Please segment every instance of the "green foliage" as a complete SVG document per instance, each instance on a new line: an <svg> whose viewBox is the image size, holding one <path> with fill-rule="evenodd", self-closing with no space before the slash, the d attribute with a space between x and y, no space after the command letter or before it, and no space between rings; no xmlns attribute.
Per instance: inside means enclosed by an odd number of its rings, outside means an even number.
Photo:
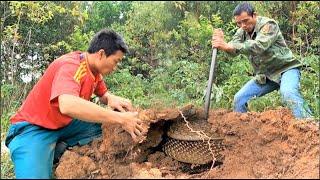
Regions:
<svg viewBox="0 0 320 180"><path fill-rule="evenodd" d="M88 33L83 33L80 26L75 26L74 31L71 35L69 39L68 38L69 43L70 44L68 44L70 48L69 51L77 51L75 50L86 51L88 49L89 45L90 42L92 37L93 37L94 33L95 32L91 31Z"/></svg>
<svg viewBox="0 0 320 180"><path fill-rule="evenodd" d="M123 35L127 42L130 48L131 54L134 56L133 61L128 61L128 66L133 66L132 70L134 74L141 74L145 77L148 77L150 68L147 66L153 67L157 67L159 63L159 59L163 59L165 56L163 52L167 51L168 47L167 43L166 43L170 33L167 35L167 28L166 23L171 17L170 13L165 9L164 2L133 2L132 7L133 10L128 13L128 19L123 27L117 28L119 32Z"/></svg>
<svg viewBox="0 0 320 180"><path fill-rule="evenodd" d="M320 2L314 2L308 1L310 2L299 3L297 6L297 10L292 12L292 17L294 20L293 24L293 28L296 28L296 35L294 35L293 39L296 43L296 49L298 49L299 53L303 55L306 55L306 53L319 53L320 43L319 31L320 23Z"/></svg>
<svg viewBox="0 0 320 180"><path fill-rule="evenodd" d="M192 101L192 100L197 101L201 101L203 94L203 89L205 88L206 76L202 72L206 70L207 67L203 64L200 64L183 60L181 60L163 68L159 68L153 72L151 80L152 87L150 87L151 94L162 93L168 93L174 99L178 100L178 102L185 103Z"/></svg>
<svg viewBox="0 0 320 180"><path fill-rule="evenodd" d="M169 102L173 99L180 103L191 101L200 105L202 103L211 59L211 40L212 28L221 28L225 33L225 40L230 40L236 29L231 12L239 2L208 2L202 3L193 1L165 2L118 2L114 1L102 2L15 2L1 2L1 26L2 32L1 57L4 61L2 65L2 98L6 104L5 112L10 112L9 108L15 110L39 76L52 60L67 52L77 50L85 51L93 34L102 28L111 28L122 34L130 48L130 53L122 63L120 70L108 78L110 89L124 96L132 99L140 105L147 106L152 104L149 99L158 95ZM259 14L271 17L277 20L286 39L296 56L302 60L305 65L302 70L301 86L303 94L315 112L319 112L319 90L318 86L319 70L318 66L319 56L315 56L319 51L319 38L316 33L319 26L319 2L253 2ZM218 52L215 81L212 98L214 102L213 107L220 107L231 108L234 95L252 75L252 68L244 55L232 58L224 52ZM11 96L12 101L8 97L10 93L15 94L10 88L25 87L21 80L22 74L32 74L32 79L30 87L24 88L22 96ZM271 100L267 95L263 104L279 104L277 100ZM263 109L263 105L257 109Z"/></svg>
<svg viewBox="0 0 320 180"><path fill-rule="evenodd" d="M225 58L226 54L220 54L217 58L218 60L217 67L215 71L216 75L216 86L213 91L214 95L215 102L213 105L213 107L227 108L228 109L232 108L233 101L233 97L236 93L250 78L249 76L252 70L248 61L244 56L238 56L232 59L231 57L226 57Z"/></svg>
<svg viewBox="0 0 320 180"><path fill-rule="evenodd" d="M15 110L39 76L52 60L67 52L77 50L85 51L94 33L103 28L112 28L121 34L129 46L130 52L122 63L120 70L108 78L110 89L130 99L139 105L146 107L155 101L154 97L160 96L163 101L183 103L190 101L200 105L202 104L209 71L211 56L211 40L212 28L221 28L225 33L225 39L229 41L237 29L231 13L238 2L197 2L193 1L165 2L119 2L115 1L95 2L11 2L1 2L1 27L2 31L1 58L5 60L2 67L3 91L8 91L9 86L16 87L25 86L21 79L22 74L32 74L32 80L28 87L24 89L21 97L15 96L9 100L6 95L2 96L6 105L5 112L10 112L9 108ZM259 15L265 15L277 20L288 43L297 57L301 58L305 65L302 70L301 86L303 95L317 113L319 109L319 98L315 92L319 92L317 80L319 70L318 66L319 56L312 55L319 52L319 38L316 33L319 26L319 2L311 2L253 2ZM216 64L215 77L215 82L212 93L213 107L231 108L234 94L252 77L252 68L246 57L242 56L231 58L228 54L219 51ZM279 101L270 99L273 94L264 98L260 110L268 104L278 105ZM24 65L18 65L22 61ZM254 104L253 108L259 106Z"/></svg>
<svg viewBox="0 0 320 180"><path fill-rule="evenodd" d="M174 42L173 50L171 56L174 58L179 60L184 59L188 59L188 61L197 62L199 63L207 60L211 51L211 44L210 46L211 41L212 29L211 23L208 18L204 17L200 17L200 21L197 21L195 16L191 13L187 13L185 19L181 21L181 23L178 27L177 32L174 33L174 37L173 44Z"/></svg>
<svg viewBox="0 0 320 180"><path fill-rule="evenodd" d="M155 69L151 74L151 78L149 79L142 78L142 74L135 76L131 74L129 69L120 69L112 75L107 77L106 81L111 91L115 94L131 99L133 103L144 108L152 106L152 107L157 106L160 104L165 107L172 106L172 104L179 105L190 102L201 104L203 96L203 90L205 87L205 82L206 78L202 72L208 67L187 61L179 61L171 65ZM164 102L160 103L159 104L159 99Z"/></svg>
<svg viewBox="0 0 320 180"><path fill-rule="evenodd" d="M5 112L9 112L11 108L16 108L21 105L21 101L22 101L26 94L25 93L27 86L28 85L22 86L21 87L21 88L15 85L7 84L3 84L1 87L1 100L2 112L7 113Z"/></svg>
<svg viewBox="0 0 320 180"><path fill-rule="evenodd" d="M274 91L264 96L260 97L254 98L250 101L248 103L248 108L252 111L258 112L262 112L271 109L273 109L279 106L283 106L282 105L280 97L279 91Z"/></svg>
<svg viewBox="0 0 320 180"><path fill-rule="evenodd" d="M2 153L1 151L1 179L13 179L15 177L14 174L14 167L9 154L7 153ZM1 149L3 148L2 146Z"/></svg>
<svg viewBox="0 0 320 180"><path fill-rule="evenodd" d="M319 83L320 75L320 68L319 64L320 56L316 55L310 55L312 56L305 57L303 61L305 65L302 69L301 74L301 82L300 80L301 87L301 91L304 98L312 110L314 114L314 116L318 119L320 119L320 81Z"/></svg>
<svg viewBox="0 0 320 180"><path fill-rule="evenodd" d="M84 32L89 32L91 31L96 32L104 28L110 28L113 23L118 23L122 25L126 22L128 14L128 13L132 8L132 2L130 1L97 1L91 4L88 4L88 2L83 5L85 9L88 9L88 19L85 24L84 27Z"/></svg>
<svg viewBox="0 0 320 180"><path fill-rule="evenodd" d="M12 1L8 2L1 2L1 7L4 16L1 19L1 59L3 59L2 72L2 76L4 81L13 84L22 82L21 76L32 71L33 81L35 81L35 73L42 73L49 63L59 56L71 50L71 48L66 39L74 32L74 26L79 25L85 20L87 14L80 12L80 2L52 2L36 1L30 2L22 1L23 2ZM11 72L9 73L3 73L4 72Z"/></svg>
<svg viewBox="0 0 320 180"><path fill-rule="evenodd" d="M138 106L146 107L150 105L150 100L146 97L147 95L147 90L148 86L145 80L142 79L142 75L134 76L129 72L129 69L120 69L111 75L106 77L106 81L107 85L108 86L110 91L119 96L127 98L133 101L131 102L135 104Z"/></svg>
<svg viewBox="0 0 320 180"><path fill-rule="evenodd" d="M309 53L319 53L319 31L318 31L320 24L320 2L314 1L287 1L281 2L273 1L254 2L259 15L267 16L277 20L285 38L292 49L296 52L300 54L301 56L306 55Z"/></svg>

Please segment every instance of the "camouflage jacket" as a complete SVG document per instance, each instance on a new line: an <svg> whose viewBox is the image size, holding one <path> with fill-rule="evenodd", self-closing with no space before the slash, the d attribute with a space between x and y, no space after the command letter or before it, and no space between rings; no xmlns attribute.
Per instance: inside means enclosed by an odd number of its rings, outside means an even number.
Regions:
<svg viewBox="0 0 320 180"><path fill-rule="evenodd" d="M302 65L301 62L294 57L291 51L287 46L277 23L275 20L265 17L257 16L257 22L251 37L249 34L240 28L239 28L231 41L229 42L236 50L234 55L241 54L249 55L249 60L253 67L256 81L261 84L265 84L267 78L275 82L280 83L281 73L292 68L298 67Z"/></svg>

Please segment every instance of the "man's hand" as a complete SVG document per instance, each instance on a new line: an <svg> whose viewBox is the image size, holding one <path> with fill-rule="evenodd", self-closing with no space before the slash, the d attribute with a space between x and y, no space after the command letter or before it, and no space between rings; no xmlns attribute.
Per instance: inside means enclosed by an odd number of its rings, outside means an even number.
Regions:
<svg viewBox="0 0 320 180"><path fill-rule="evenodd" d="M122 122L121 124L122 128L130 134L133 139L134 142L139 142L142 138L142 136L146 133L142 126L142 121L137 117L138 113L136 112L123 112L125 113L120 113L122 118Z"/></svg>
<svg viewBox="0 0 320 180"><path fill-rule="evenodd" d="M114 95L111 94L107 92L104 96L108 97L107 98L108 106L114 110L115 110L115 109L120 111L121 112L133 111L132 110L132 104L130 100Z"/></svg>
<svg viewBox="0 0 320 180"><path fill-rule="evenodd" d="M107 92L104 96L107 100L107 102L108 106L114 110L116 110L120 111L119 116L120 114L120 123L122 128L130 134L134 142L138 142L142 140L143 140L145 133L146 133L142 126L142 122L138 117L138 113L136 112L127 112L133 110L132 105L130 100L117 96Z"/></svg>
<svg viewBox="0 0 320 180"><path fill-rule="evenodd" d="M235 50L232 45L229 44L225 42L224 38L224 34L222 30L220 29L215 29L213 30L212 43L212 47L221 50L228 52L231 52Z"/></svg>
<svg viewBox="0 0 320 180"><path fill-rule="evenodd" d="M138 117L138 112L119 112L113 111L109 109L104 108L92 102L83 99L79 97L67 94L63 94L58 97L59 109L62 114L78 119L80 119L89 122L106 123L117 124L121 125L122 128L129 133L135 142L141 141L148 129L143 129L142 122Z"/></svg>

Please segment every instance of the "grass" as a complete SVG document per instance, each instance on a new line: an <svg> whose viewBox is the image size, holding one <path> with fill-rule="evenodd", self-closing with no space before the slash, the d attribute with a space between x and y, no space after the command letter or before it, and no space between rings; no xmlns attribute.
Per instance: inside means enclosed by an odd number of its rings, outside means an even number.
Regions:
<svg viewBox="0 0 320 180"><path fill-rule="evenodd" d="M1 117L1 179L15 179L14 171L14 167L12 162L11 159L9 151L5 145L4 143L8 129L10 125L9 120L9 118L11 114L5 113L3 113Z"/></svg>
<svg viewBox="0 0 320 180"><path fill-rule="evenodd" d="M15 179L14 171L14 167L12 162L10 156L9 150L5 147L4 141L6 133L7 132L2 132L1 135L1 169L1 179ZM3 122L4 121L1 121L1 126Z"/></svg>
<svg viewBox="0 0 320 180"><path fill-rule="evenodd" d="M1 175L1 179L15 179L14 172L14 167L10 157L9 153L5 153L1 152ZM2 148L1 146L1 151L2 151L3 146Z"/></svg>

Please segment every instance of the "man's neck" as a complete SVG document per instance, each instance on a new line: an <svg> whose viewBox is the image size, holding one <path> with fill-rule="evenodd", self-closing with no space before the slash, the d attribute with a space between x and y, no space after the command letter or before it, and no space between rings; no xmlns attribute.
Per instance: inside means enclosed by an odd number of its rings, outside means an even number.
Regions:
<svg viewBox="0 0 320 180"><path fill-rule="evenodd" d="M95 67L94 60L96 59L92 59L94 58L90 55L91 54L87 52L83 53L85 54L85 57L89 67L93 75L96 76L99 74Z"/></svg>
<svg viewBox="0 0 320 180"><path fill-rule="evenodd" d="M254 31L254 29L250 32L248 32L248 33L251 38Z"/></svg>

